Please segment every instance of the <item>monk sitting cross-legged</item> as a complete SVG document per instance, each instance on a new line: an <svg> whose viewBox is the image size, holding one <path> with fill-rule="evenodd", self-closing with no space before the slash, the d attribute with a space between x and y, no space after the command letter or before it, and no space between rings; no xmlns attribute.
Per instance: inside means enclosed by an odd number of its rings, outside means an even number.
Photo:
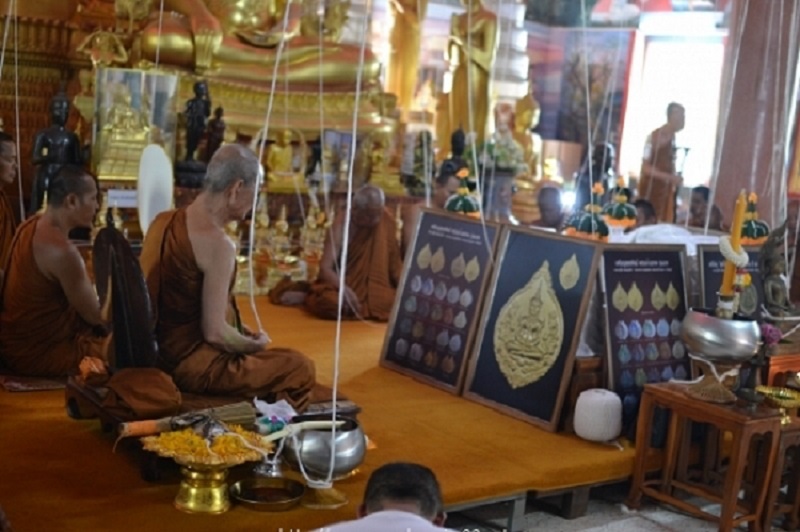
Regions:
<svg viewBox="0 0 800 532"><path fill-rule="evenodd" d="M264 332L252 333L242 326L234 297L231 292L235 274L236 246L223 230L229 222L243 219L252 206L261 170L256 154L239 144L230 144L219 149L209 162L204 188L190 206L160 214L151 224L144 241L140 261L150 294L155 316L160 368L171 375L180 391L201 394L260 398L270 401L284 399L300 412L308 406L315 383L315 370L313 362L298 352L282 348L267 349L268 338Z"/></svg>
<svg viewBox="0 0 800 532"><path fill-rule="evenodd" d="M79 166L65 165L48 185L48 202L46 211L29 219L18 228L13 241L2 287L2 309L0 313L0 357L11 370L22 375L49 377L65 376L78 370L79 363L85 355L105 359L107 329L101 314L101 306L85 268L84 262L77 248L67 237L71 229L91 227L98 207L96 180Z"/></svg>
<svg viewBox="0 0 800 532"><path fill-rule="evenodd" d="M368 184L354 194L349 238L344 295L343 317L387 321L391 312L402 267L399 245L396 236L396 228L393 218L385 208L383 190ZM337 319L340 282L338 267L343 248L344 236L344 213L340 213L327 235L317 282L312 285L305 301L307 309L320 318Z"/></svg>
<svg viewBox="0 0 800 532"><path fill-rule="evenodd" d="M2 189L14 182L17 175L17 152L16 145L12 137L4 132L0 131L0 270L5 268L13 237L17 227L16 218L12 207L5 193ZM0 283L2 283L2 271L0 271Z"/></svg>

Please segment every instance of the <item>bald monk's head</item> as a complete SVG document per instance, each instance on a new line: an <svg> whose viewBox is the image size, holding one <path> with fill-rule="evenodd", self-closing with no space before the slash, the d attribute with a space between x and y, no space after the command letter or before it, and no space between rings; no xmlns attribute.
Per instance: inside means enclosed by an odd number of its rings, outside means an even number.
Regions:
<svg viewBox="0 0 800 532"><path fill-rule="evenodd" d="M385 204L385 198L383 190L378 187L371 185L366 185L357 190L353 197L353 206L352 219L354 224L359 227L375 227L380 223Z"/></svg>
<svg viewBox="0 0 800 532"><path fill-rule="evenodd" d="M95 177L78 165L64 165L50 180L47 187L47 200L48 212L53 216L63 220L64 226L70 229L77 228L91 228L98 209L98 189Z"/></svg>
<svg viewBox="0 0 800 532"><path fill-rule="evenodd" d="M226 218L230 221L243 219L251 209L256 192L258 183L262 174L262 168L255 153L247 147L239 144L227 144L217 150L209 162L203 191L218 200L223 199L222 203L227 211Z"/></svg>

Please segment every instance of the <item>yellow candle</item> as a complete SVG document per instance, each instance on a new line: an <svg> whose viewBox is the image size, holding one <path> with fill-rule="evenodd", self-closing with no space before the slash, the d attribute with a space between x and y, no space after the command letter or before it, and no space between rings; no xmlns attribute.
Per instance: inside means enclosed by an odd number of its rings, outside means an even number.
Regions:
<svg viewBox="0 0 800 532"><path fill-rule="evenodd" d="M737 253L741 251L741 234L746 208L746 195L745 190L742 190L736 201L733 220L731 227L731 245L733 250ZM736 265L730 261L726 261L722 284L720 290L720 296L734 296L734 281L736 273Z"/></svg>

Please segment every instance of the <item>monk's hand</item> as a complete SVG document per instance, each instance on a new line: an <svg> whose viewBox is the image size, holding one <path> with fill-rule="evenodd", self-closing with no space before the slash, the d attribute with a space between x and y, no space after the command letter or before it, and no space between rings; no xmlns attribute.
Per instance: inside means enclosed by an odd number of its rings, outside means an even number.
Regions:
<svg viewBox="0 0 800 532"><path fill-rule="evenodd" d="M265 348L271 341L269 337L265 332L262 331L258 333L253 335L253 340L257 345L259 349Z"/></svg>
<svg viewBox="0 0 800 532"><path fill-rule="evenodd" d="M350 305L354 312L359 313L361 312L361 306L358 298L354 291L349 287L345 285L344 292L346 302Z"/></svg>

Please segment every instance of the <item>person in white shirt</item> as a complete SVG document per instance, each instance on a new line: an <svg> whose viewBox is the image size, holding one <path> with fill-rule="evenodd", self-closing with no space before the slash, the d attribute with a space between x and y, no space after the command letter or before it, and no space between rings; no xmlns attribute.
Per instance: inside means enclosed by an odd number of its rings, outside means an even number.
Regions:
<svg viewBox="0 0 800 532"><path fill-rule="evenodd" d="M387 464L374 471L368 480L363 501L358 510L358 519L321 528L316 532L446 532L442 527L446 519L439 484L433 472L427 467L416 464L400 462Z"/></svg>

